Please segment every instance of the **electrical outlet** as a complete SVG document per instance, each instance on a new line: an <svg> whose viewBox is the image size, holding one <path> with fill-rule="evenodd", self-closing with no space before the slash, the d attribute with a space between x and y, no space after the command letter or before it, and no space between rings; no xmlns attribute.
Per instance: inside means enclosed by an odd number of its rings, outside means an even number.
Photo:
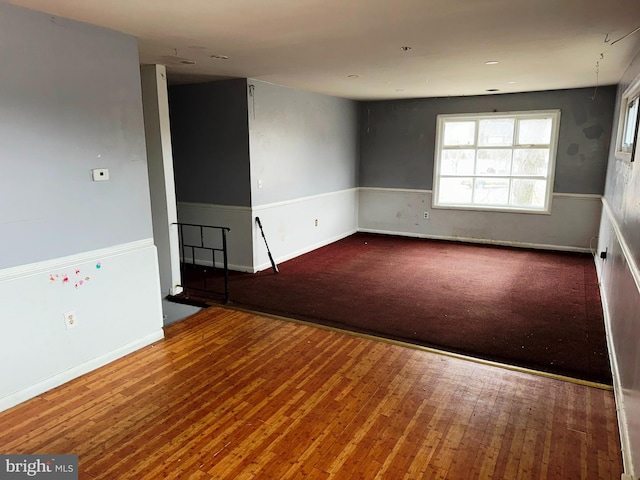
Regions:
<svg viewBox="0 0 640 480"><path fill-rule="evenodd" d="M106 168L99 168L95 169L92 169L92 177L93 181L108 181L109 179L109 170Z"/></svg>
<svg viewBox="0 0 640 480"><path fill-rule="evenodd" d="M315 219L315 225L317 228L318 224L318 219Z"/></svg>
<svg viewBox="0 0 640 480"><path fill-rule="evenodd" d="M69 311L65 313L64 314L64 319L66 326L67 330L73 328L77 326L77 315L75 311Z"/></svg>
<svg viewBox="0 0 640 480"><path fill-rule="evenodd" d="M425 220L429 220L429 212L427 211L425 211L423 215L423 217Z"/></svg>

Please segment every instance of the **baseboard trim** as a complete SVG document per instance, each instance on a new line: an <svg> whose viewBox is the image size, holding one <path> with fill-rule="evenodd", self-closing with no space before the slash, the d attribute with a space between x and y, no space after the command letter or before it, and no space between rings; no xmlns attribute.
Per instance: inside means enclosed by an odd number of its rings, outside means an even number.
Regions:
<svg viewBox="0 0 640 480"><path fill-rule="evenodd" d="M245 308L232 305L221 305L217 304L212 308L218 308L234 310L283 321L354 336L371 340L382 342L431 353L489 366L500 368L521 373L529 374L603 390L611 391L612 387L609 385L575 378L507 364L488 360L424 346L378 336L343 329L269 313L265 313Z"/></svg>
<svg viewBox="0 0 640 480"><path fill-rule="evenodd" d="M430 239L437 240L453 241L479 244L504 246L522 248L526 248L543 250L562 251L581 253L592 253L589 248L555 245L518 242L501 241L486 239L482 239L467 237L459 237L435 235L411 232L405 232L391 231L376 229L359 228L357 232L391 235Z"/></svg>
<svg viewBox="0 0 640 480"><path fill-rule="evenodd" d="M140 339L106 353L75 367L69 369L44 380L38 383L0 399L0 411L6 410L23 402L90 372L110 363L133 352L151 344L164 338L164 332L162 329Z"/></svg>
<svg viewBox="0 0 640 480"><path fill-rule="evenodd" d="M356 233L357 229L352 229L319 242L283 256L281 256L276 259L276 263L282 263L302 255L340 240ZM272 268L271 263L267 262L255 267L255 273L267 269Z"/></svg>

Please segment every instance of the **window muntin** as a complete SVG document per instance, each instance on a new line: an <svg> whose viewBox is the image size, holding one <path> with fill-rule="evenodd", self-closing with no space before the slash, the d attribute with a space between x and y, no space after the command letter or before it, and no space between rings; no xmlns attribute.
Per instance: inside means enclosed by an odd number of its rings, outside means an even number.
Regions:
<svg viewBox="0 0 640 480"><path fill-rule="evenodd" d="M560 110L547 111L517 112L487 114L439 115L437 123L436 156L434 178L434 207L515 211L535 213L549 213L560 115Z"/></svg>

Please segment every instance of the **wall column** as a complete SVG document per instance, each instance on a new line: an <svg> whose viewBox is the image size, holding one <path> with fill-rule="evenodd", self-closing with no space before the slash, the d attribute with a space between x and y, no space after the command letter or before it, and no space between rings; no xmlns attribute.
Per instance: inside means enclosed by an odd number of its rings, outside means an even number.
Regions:
<svg viewBox="0 0 640 480"><path fill-rule="evenodd" d="M169 116L166 68L162 65L143 65L141 69L142 91L146 142L154 240L158 253L158 257L162 296L179 294L182 290L181 284L179 249L177 226L177 213Z"/></svg>

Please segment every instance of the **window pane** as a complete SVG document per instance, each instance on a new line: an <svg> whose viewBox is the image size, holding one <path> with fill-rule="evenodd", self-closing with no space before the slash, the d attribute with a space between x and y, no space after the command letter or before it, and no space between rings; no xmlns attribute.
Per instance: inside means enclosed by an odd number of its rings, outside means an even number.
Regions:
<svg viewBox="0 0 640 480"><path fill-rule="evenodd" d="M441 178L439 183L438 200L441 204L467 204L471 203L472 197L472 190L471 186L473 182L472 178L459 178Z"/></svg>
<svg viewBox="0 0 640 480"><path fill-rule="evenodd" d="M441 206L449 208L466 208L482 210L517 211L530 213L547 212L553 177L552 167L554 163L553 153L557 144L557 123L561 119L559 110L540 111L442 115L438 115L436 163L434 167L434 207ZM640 101L636 96L629 109L625 108L624 113L640 118ZM621 128L621 137L626 132Z"/></svg>
<svg viewBox="0 0 640 480"><path fill-rule="evenodd" d="M473 145L475 142L475 122L471 121L464 121L460 122L450 121L446 121L444 128L444 146L456 146Z"/></svg>
<svg viewBox="0 0 640 480"><path fill-rule="evenodd" d="M545 119L524 119L519 121L519 127L518 144L523 145L546 145L550 143L551 137L552 118L547 118Z"/></svg>
<svg viewBox="0 0 640 480"><path fill-rule="evenodd" d="M483 146L508 146L513 144L514 119L491 119L487 120L481 120L479 123L478 145Z"/></svg>
<svg viewBox="0 0 640 480"><path fill-rule="evenodd" d="M624 151L631 152L634 140L636 123L638 111L638 97L628 104L624 127L623 142L622 146Z"/></svg>
<svg viewBox="0 0 640 480"><path fill-rule="evenodd" d="M475 150L466 150L445 150L442 152L441 167L441 175L469 175L473 174L474 168Z"/></svg>
<svg viewBox="0 0 640 480"><path fill-rule="evenodd" d="M476 178L474 185L474 193L473 204L494 205L507 205L509 197L509 179L491 178Z"/></svg>
<svg viewBox="0 0 640 480"><path fill-rule="evenodd" d="M475 173L479 175L511 175L511 157L512 153L511 149L479 149Z"/></svg>
<svg viewBox="0 0 640 480"><path fill-rule="evenodd" d="M513 172L514 175L537 175L546 176L548 170L549 154L549 149L514 149Z"/></svg>
<svg viewBox="0 0 640 480"><path fill-rule="evenodd" d="M511 203L513 206L517 206L531 208L543 208L545 199L546 190L546 181L540 180L514 179L512 182Z"/></svg>

